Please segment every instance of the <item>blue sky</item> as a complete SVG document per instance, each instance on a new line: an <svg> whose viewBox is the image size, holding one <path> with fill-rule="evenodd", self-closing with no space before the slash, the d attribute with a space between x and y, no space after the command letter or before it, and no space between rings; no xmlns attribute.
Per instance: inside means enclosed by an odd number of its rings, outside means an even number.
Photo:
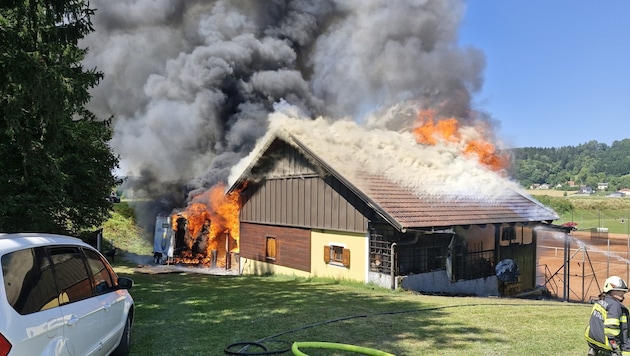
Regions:
<svg viewBox="0 0 630 356"><path fill-rule="evenodd" d="M496 133L508 147L551 147L574 146L593 140L610 145L616 140L630 138L630 31L630 1L620 0L603 1L585 0L466 0L467 8L460 33L460 44L481 49L486 57L485 81L482 92L474 97L474 106L490 113L500 124Z"/></svg>

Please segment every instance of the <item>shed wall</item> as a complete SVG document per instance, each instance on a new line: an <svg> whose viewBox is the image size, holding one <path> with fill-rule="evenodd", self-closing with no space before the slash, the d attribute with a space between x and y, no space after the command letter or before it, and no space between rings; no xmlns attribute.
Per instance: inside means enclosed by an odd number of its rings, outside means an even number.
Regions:
<svg viewBox="0 0 630 356"><path fill-rule="evenodd" d="M264 181L246 201L241 209L239 218L241 222L246 222L333 230L357 232L366 232L368 220L355 204L360 207L364 204L352 196L348 190L337 181L332 178L322 179L318 177L309 177L305 178L269 179Z"/></svg>
<svg viewBox="0 0 630 356"><path fill-rule="evenodd" d="M241 257L270 264L288 267L307 272L311 272L311 254L310 231L305 229L254 224L241 222L240 227L241 240L240 253ZM268 236L275 238L276 248L276 255L274 260L268 259L266 255L266 245Z"/></svg>
<svg viewBox="0 0 630 356"><path fill-rule="evenodd" d="M373 210L368 207L366 203L337 179L332 176L323 174L321 167L317 167L306 159L301 153L289 146L279 144L271 148L274 152L268 154L275 159L269 163L272 167L264 173L264 179L256 183L251 183L241 192L243 204L241 208L239 218L241 222L300 227L312 229L321 229L364 233L367 229L368 220L374 215Z"/></svg>

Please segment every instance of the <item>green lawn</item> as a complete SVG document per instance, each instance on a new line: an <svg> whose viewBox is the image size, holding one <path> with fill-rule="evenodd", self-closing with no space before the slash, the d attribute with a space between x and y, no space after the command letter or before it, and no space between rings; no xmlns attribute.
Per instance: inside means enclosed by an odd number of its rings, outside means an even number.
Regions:
<svg viewBox="0 0 630 356"><path fill-rule="evenodd" d="M135 323L132 335L132 355L224 355L224 349L235 343L259 341L272 350L279 350L292 343L317 341L340 343L370 348L398 355L575 355L587 353L582 334L590 311L590 305L549 301L494 298L428 296L330 280L310 280L278 276L217 276L193 273L144 274L128 263L115 263L118 275L131 277L136 283L131 291L137 306ZM348 352L316 349L301 349L309 355L356 355ZM249 354L261 353L262 349L250 348ZM238 346L228 349L233 352L241 350ZM294 355L289 351L281 355Z"/></svg>
<svg viewBox="0 0 630 356"><path fill-rule="evenodd" d="M553 223L560 224L570 221L576 222L578 223L577 228L580 230L589 230L592 228L603 227L608 229L609 233L625 234L629 234L630 225L628 222L628 218L630 215L630 211L623 209L603 209L599 210L583 209L577 209L573 212L567 212L560 215L560 219Z"/></svg>
<svg viewBox="0 0 630 356"><path fill-rule="evenodd" d="M577 229L589 231L593 228L603 227L608 229L609 233L623 234L630 235L630 225L628 221L630 218L630 198L606 198L607 192L602 192L589 196L580 196L575 194L575 192L567 192L555 190L528 190L527 192L535 197L544 195L556 198L561 198L568 199L574 207L574 211L559 213L560 219L553 222L556 224L562 224L570 221L578 223Z"/></svg>

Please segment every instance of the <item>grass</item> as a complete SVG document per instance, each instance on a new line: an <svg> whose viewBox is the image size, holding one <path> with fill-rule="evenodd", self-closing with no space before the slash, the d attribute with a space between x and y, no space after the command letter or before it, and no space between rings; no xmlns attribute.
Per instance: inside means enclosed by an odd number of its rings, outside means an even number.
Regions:
<svg viewBox="0 0 630 356"><path fill-rule="evenodd" d="M553 222L556 224L562 224L570 221L578 223L577 230L588 230L599 227L607 228L610 233L630 235L630 198L609 198L605 197L605 192L598 192L597 195L587 196L578 196L573 192L568 192L569 196L563 197L564 191L556 190L528 190L528 193L535 197L542 195L558 198L566 198L571 202L575 209L571 212L560 213L560 219Z"/></svg>
<svg viewBox="0 0 630 356"><path fill-rule="evenodd" d="M121 203L113 204L113 208L110 219L103 224L103 237L106 248L110 248L112 245L126 252L141 255L151 255L153 247L149 241L154 238L136 224L135 212L128 202L122 201Z"/></svg>
<svg viewBox="0 0 630 356"><path fill-rule="evenodd" d="M115 269L120 275L131 277L136 283L131 291L136 303L136 315L132 338L132 355L224 355L224 348L236 343L262 340L273 351L295 342L316 341L333 342L367 347L397 355L570 355L587 353L583 333L590 311L590 305L552 301L492 298L428 296L398 290L394 291L368 285L331 280L294 278L285 276L217 276L193 273L147 274L130 261L133 256L150 257L152 248L147 237L135 224L125 205L116 203L112 218L104 227L104 237L126 252L128 262L116 258ZM314 349L301 349L309 355L349 355L348 352ZM263 350L252 347L249 354ZM229 349L238 353L239 347ZM292 352L281 354L289 356Z"/></svg>
<svg viewBox="0 0 630 356"><path fill-rule="evenodd" d="M223 355L225 348L235 343L257 341L281 334L272 340L281 340L289 344L295 341L319 341L341 343L371 348L399 355L555 355L586 354L583 332L590 312L590 305L550 301L495 298L428 296L402 291L393 291L373 286L332 280L295 278L284 276L219 276L191 273L146 274L129 263L116 263L115 268L119 275L131 277L136 283L131 291L137 306L135 323L132 335L132 355ZM307 355L348 355L348 352L314 349L305 349ZM281 342L265 340L264 344L272 350L280 350L285 344ZM259 352L263 350L251 348L248 352ZM239 345L229 351L239 352Z"/></svg>
<svg viewBox="0 0 630 356"><path fill-rule="evenodd" d="M560 220L558 220L554 223L561 224L569 221L573 221L578 223L577 229L582 230L589 230L592 228L602 227L607 228L610 233L624 234L628 234L628 229L630 226L628 223L628 219L630 211L626 210L604 209L600 210L582 209L577 209L574 211L560 214Z"/></svg>

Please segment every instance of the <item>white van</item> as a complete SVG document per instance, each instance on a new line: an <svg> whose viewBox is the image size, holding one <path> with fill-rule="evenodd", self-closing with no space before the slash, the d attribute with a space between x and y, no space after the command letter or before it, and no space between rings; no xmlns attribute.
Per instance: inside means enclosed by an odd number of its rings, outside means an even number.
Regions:
<svg viewBox="0 0 630 356"><path fill-rule="evenodd" d="M30 233L0 234L0 262L2 269L0 276L0 355L126 355L129 351L134 312L134 302L128 290L134 284L131 279L117 276L108 262L96 249L76 238L60 235Z"/></svg>

